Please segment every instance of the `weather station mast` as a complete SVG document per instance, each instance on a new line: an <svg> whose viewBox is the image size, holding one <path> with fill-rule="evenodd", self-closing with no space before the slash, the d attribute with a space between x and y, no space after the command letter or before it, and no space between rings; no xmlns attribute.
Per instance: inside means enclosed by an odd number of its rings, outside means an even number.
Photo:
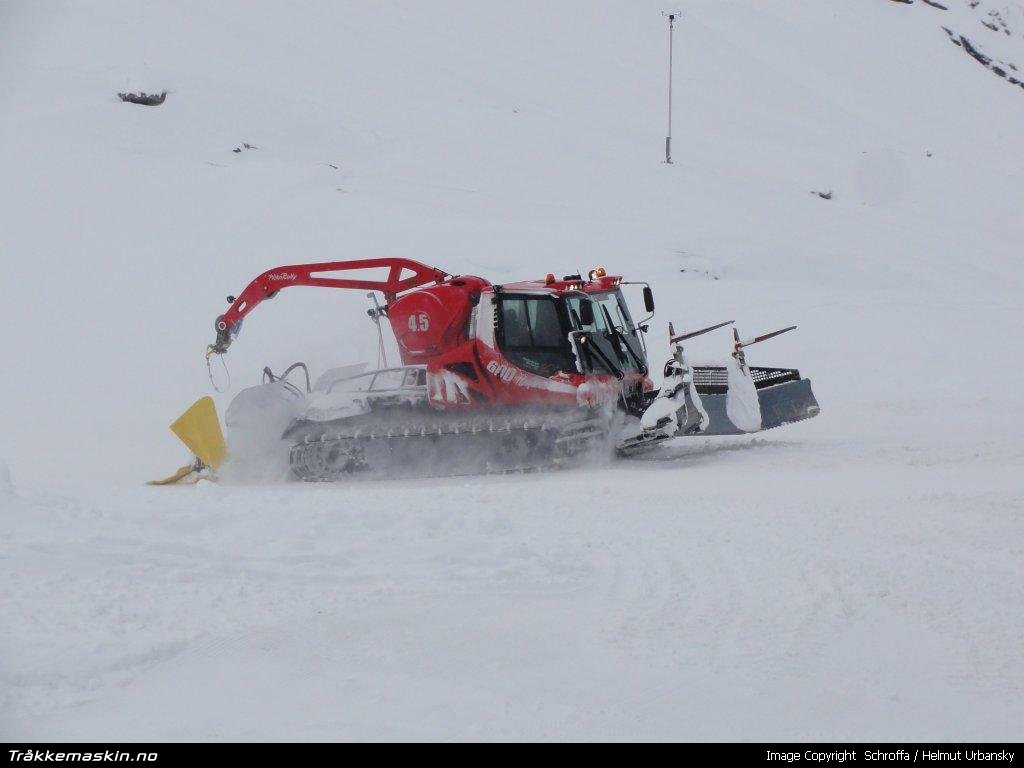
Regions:
<svg viewBox="0 0 1024 768"><path fill-rule="evenodd" d="M674 24L676 17L680 15L678 11L663 12L662 15L667 17L669 22L669 48L668 71L668 121L667 133L665 141L665 164L672 164L671 150L672 132L672 89Z"/></svg>

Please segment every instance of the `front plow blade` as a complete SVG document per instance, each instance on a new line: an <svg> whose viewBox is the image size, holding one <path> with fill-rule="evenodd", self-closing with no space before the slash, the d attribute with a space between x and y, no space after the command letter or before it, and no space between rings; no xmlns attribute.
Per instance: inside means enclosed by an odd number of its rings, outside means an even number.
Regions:
<svg viewBox="0 0 1024 768"><path fill-rule="evenodd" d="M800 378L799 370L791 369L751 367L749 371L754 380L761 412L761 431L817 416L821 410L812 391L810 379ZM727 413L728 376L725 367L695 367L694 372L695 383L703 405L709 416L709 425L701 435L745 434L729 420Z"/></svg>

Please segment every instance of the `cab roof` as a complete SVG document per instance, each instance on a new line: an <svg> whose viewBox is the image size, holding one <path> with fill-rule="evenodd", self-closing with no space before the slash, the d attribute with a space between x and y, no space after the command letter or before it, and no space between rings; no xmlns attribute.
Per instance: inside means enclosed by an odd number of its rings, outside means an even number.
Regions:
<svg viewBox="0 0 1024 768"><path fill-rule="evenodd" d="M589 279L576 275L565 276L560 280L554 279L554 275L548 275L545 279L504 284L495 288L502 291L536 293L560 296L570 292L599 293L604 292L618 288L622 281L622 276L608 275L594 276Z"/></svg>

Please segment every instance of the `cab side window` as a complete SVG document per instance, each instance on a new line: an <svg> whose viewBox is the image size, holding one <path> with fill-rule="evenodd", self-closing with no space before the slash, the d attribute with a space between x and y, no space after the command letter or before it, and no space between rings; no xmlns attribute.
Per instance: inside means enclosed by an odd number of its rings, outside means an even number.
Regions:
<svg viewBox="0 0 1024 768"><path fill-rule="evenodd" d="M506 345L516 347L532 346L528 315L525 300L503 300L501 304L502 316L502 325L504 332L504 341Z"/></svg>
<svg viewBox="0 0 1024 768"><path fill-rule="evenodd" d="M500 305L498 336L500 348L511 362L524 370L544 376L550 376L561 370L575 370L575 364L568 338L568 331L564 328L558 302L546 297L532 297L528 298L502 297Z"/></svg>
<svg viewBox="0 0 1024 768"><path fill-rule="evenodd" d="M529 324L533 345L543 347L559 347L564 341L561 326L556 306L554 301L542 301L527 301Z"/></svg>

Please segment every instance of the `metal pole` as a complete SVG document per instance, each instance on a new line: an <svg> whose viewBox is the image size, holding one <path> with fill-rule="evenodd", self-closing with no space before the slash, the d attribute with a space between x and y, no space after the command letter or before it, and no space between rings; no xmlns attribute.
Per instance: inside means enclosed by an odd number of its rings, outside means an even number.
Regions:
<svg viewBox="0 0 1024 768"><path fill-rule="evenodd" d="M668 14L669 24L669 66L668 89L668 127L665 146L665 162L672 165L671 152L672 124L672 87L673 53L673 36L675 13Z"/></svg>
<svg viewBox="0 0 1024 768"><path fill-rule="evenodd" d="M378 367L379 369L382 358L384 368L388 367L385 344L381 327L380 318L385 312L384 308L380 305L374 292L369 292L365 295L373 301L374 307L367 312L377 327L379 344L378 347Z"/></svg>

